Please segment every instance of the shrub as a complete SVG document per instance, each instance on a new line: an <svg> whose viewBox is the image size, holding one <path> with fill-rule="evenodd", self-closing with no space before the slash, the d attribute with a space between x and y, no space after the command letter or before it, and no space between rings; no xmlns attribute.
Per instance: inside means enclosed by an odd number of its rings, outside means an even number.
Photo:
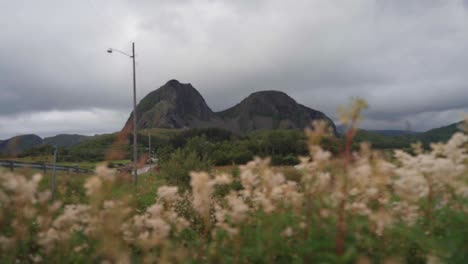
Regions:
<svg viewBox="0 0 468 264"><path fill-rule="evenodd" d="M190 178L189 173L192 171L209 171L212 163L208 160L200 158L196 152L192 151L178 149L170 155L169 159L161 162L160 167L160 171L159 176L163 178L170 184L178 186L185 188L189 186Z"/></svg>
<svg viewBox="0 0 468 264"><path fill-rule="evenodd" d="M273 166L274 165L296 165L300 162L299 161L298 157L292 154L289 154L285 156L277 155L272 156L271 161Z"/></svg>

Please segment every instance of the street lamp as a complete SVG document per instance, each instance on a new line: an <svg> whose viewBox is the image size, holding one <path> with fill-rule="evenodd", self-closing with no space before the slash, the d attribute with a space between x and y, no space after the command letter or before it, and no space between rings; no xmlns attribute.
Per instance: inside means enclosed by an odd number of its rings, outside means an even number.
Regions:
<svg viewBox="0 0 468 264"><path fill-rule="evenodd" d="M132 46L132 53L131 55L121 51L114 49L110 48L106 51L109 53L113 53L114 51L122 54L132 59L133 63L133 167L134 183L136 186L138 182L137 167L137 120L136 99L136 81L135 60L135 44L133 41Z"/></svg>

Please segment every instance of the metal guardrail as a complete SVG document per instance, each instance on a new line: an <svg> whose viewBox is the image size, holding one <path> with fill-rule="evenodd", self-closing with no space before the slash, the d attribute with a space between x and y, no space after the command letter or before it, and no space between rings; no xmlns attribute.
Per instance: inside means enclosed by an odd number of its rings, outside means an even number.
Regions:
<svg viewBox="0 0 468 264"><path fill-rule="evenodd" d="M44 174L48 170L53 170L54 167L53 164L37 163L32 163L16 161L6 160L0 160L0 166L6 167L10 169L12 171L14 171L14 168L30 168L39 169L44 171ZM56 165L56 170L59 171L82 173L90 174L94 173L94 171L77 167Z"/></svg>

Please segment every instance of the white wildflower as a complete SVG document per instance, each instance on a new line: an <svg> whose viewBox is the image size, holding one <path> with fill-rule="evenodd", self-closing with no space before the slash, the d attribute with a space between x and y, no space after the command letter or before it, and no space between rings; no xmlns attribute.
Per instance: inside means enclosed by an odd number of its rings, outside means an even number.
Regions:
<svg viewBox="0 0 468 264"><path fill-rule="evenodd" d="M95 194L99 193L100 190L102 186L102 181L99 177L95 176L94 176L90 178L85 182L84 186L86 190L86 194L89 196L95 195Z"/></svg>
<svg viewBox="0 0 468 264"><path fill-rule="evenodd" d="M190 174L191 178L191 182L193 199L193 207L199 214L205 218L207 218L209 214L209 210L211 201L211 196L213 189L213 185L208 174L204 172L191 172Z"/></svg>
<svg viewBox="0 0 468 264"><path fill-rule="evenodd" d="M219 175L215 176L214 183L218 185L222 185L231 184L232 182L232 177L228 174L224 174L226 173Z"/></svg>
<svg viewBox="0 0 468 264"><path fill-rule="evenodd" d="M178 187L172 186L163 186L158 188L157 192L159 199L169 202L173 202L178 200Z"/></svg>
<svg viewBox="0 0 468 264"><path fill-rule="evenodd" d="M290 227L285 228L283 231L282 231L280 235L283 237L291 237L293 234L293 229Z"/></svg>
<svg viewBox="0 0 468 264"><path fill-rule="evenodd" d="M243 221L247 216L248 210L249 212L249 207L244 202L244 201L233 192L231 192L226 198L228 202L228 204L231 208L230 216L232 220L236 223L239 223Z"/></svg>
<svg viewBox="0 0 468 264"><path fill-rule="evenodd" d="M108 168L108 166L104 165L101 165L97 166L96 170L96 174L103 179L107 181L113 182L115 179L115 170L113 169Z"/></svg>

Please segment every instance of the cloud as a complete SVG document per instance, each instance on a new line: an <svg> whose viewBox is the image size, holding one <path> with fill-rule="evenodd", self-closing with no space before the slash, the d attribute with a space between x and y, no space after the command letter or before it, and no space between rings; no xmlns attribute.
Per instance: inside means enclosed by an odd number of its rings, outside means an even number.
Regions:
<svg viewBox="0 0 468 264"><path fill-rule="evenodd" d="M334 118L337 106L346 104L351 96L358 96L367 100L371 107L366 115L369 120L365 125L371 127L380 126L384 129L404 124L406 119L414 119L416 129L438 126L441 122L424 118L424 113L447 113L468 108L468 78L465 70L468 66L468 1L412 0L402 1L368 0L340 1L319 0L269 1L188 0L162 1L89 0L66 2L57 0L33 1L18 0L5 3L0 11L0 39L2 46L0 53L0 119L9 120L14 116L42 112L59 111L65 113L85 109L107 109L116 113L129 113L131 105L131 61L123 56L106 54L105 49L111 47L129 52L133 40L137 44L137 93L139 98L173 78L192 83L202 94L214 110L222 110L235 104L252 92L262 90L280 90L289 94L300 103L322 111ZM89 133L95 128L82 123ZM46 120L41 127L48 128ZM122 125L126 119L126 115L121 120ZM2 127L12 124L0 123Z"/></svg>
<svg viewBox="0 0 468 264"><path fill-rule="evenodd" d="M398 118L390 119L392 118L382 119L384 118L375 119L366 115L366 117L361 124L361 126L371 129L380 130L383 128L387 128L399 130L426 131L433 128L442 127L463 120L464 114L468 113L468 106L467 108L463 108L438 111L431 111L423 112L401 116Z"/></svg>
<svg viewBox="0 0 468 264"><path fill-rule="evenodd" d="M16 135L35 133L43 137L52 136L59 134L76 134L91 135L115 132L122 128L122 120L127 117L127 113L119 112L113 110L92 108L93 109L65 111L56 110L46 111L42 111L31 113L25 113L7 117L0 116L0 138L4 139Z"/></svg>

